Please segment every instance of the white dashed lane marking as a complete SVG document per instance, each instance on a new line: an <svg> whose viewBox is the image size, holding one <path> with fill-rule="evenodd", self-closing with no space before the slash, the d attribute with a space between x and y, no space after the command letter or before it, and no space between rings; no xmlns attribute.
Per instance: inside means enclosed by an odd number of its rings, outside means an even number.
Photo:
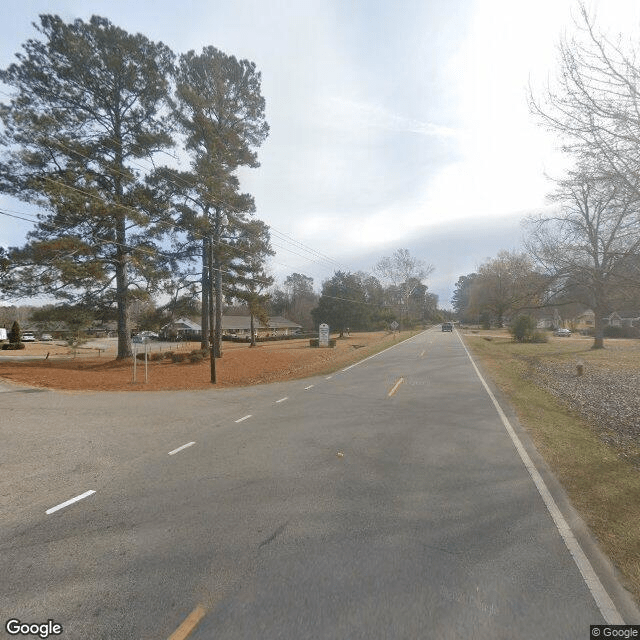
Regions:
<svg viewBox="0 0 640 640"><path fill-rule="evenodd" d="M190 442L188 443L183 445L172 451L167 454L169 455L173 455L183 450L184 449L189 447L195 444L195 442Z"/></svg>
<svg viewBox="0 0 640 640"><path fill-rule="evenodd" d="M93 489L86 492L47 510L46 513L47 515L55 512L66 507L87 497L95 493Z"/></svg>
<svg viewBox="0 0 640 640"><path fill-rule="evenodd" d="M281 403L289 399L287 398L289 397L286 397L282 398L276 401L276 403Z"/></svg>
<svg viewBox="0 0 640 640"><path fill-rule="evenodd" d="M252 414L249 414L235 421L236 423L240 423L252 417Z"/></svg>

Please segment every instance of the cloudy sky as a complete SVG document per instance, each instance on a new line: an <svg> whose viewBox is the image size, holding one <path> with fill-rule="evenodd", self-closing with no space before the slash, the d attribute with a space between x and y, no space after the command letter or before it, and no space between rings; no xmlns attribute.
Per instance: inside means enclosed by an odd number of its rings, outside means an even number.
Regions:
<svg viewBox="0 0 640 640"><path fill-rule="evenodd" d="M242 172L242 187L255 196L259 217L270 225L276 254L270 268L279 281L295 270L313 277L317 286L337 268L370 271L380 258L402 247L436 268L428 283L446 308L456 280L502 249L517 249L521 239L520 221L528 213L543 209L549 186L544 173L557 173L563 167L553 139L536 125L529 113L526 99L529 82L540 88L556 69L556 45L563 32L571 31L571 15L578 10L574 0L539 0L532 2L505 0L199 0L78 1L2 0L3 18L0 27L0 68L9 65L23 42L34 35L32 24L40 13L55 13L68 20L100 14L123 28L164 42L177 53L210 45L255 62L261 73L271 134L259 153L261 168ZM586 5L596 11L599 25L612 32L639 33L640 3L635 0L590 0ZM0 218L0 246L21 244L30 226L4 217ZM27 212L27 205L0 195L0 210Z"/></svg>

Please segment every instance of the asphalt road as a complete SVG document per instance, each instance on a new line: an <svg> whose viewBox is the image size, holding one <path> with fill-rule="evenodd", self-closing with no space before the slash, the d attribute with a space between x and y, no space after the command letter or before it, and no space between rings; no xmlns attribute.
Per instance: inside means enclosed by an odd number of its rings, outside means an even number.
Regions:
<svg viewBox="0 0 640 640"><path fill-rule="evenodd" d="M242 389L168 393L63 393L23 389L0 383L0 613L3 627L7 619L62 625L64 639L93 639L360 638L533 638L588 639L589 625L610 622L640 623L640 616L502 399L497 398L505 412L501 417L456 334L430 330L333 376Z"/></svg>

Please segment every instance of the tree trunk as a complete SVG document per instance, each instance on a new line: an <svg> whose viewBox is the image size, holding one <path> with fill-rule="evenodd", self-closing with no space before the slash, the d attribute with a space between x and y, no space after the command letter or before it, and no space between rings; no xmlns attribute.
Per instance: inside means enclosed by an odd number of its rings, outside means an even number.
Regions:
<svg viewBox="0 0 640 640"><path fill-rule="evenodd" d="M115 210L116 223L116 294L118 325L118 352L117 359L129 358L133 355L132 350L131 335L129 317L128 280L127 268L128 258L128 251L126 247L126 214L121 210ZM115 151L115 164L119 172L115 175L114 180L116 207L122 202L123 196L122 174L124 166L121 127L118 110L116 107L116 120L114 130L114 138L117 144Z"/></svg>
<svg viewBox="0 0 640 640"><path fill-rule="evenodd" d="M594 310L594 342L591 349L604 349L604 321L603 319L604 313L601 307L596 307Z"/></svg>
<svg viewBox="0 0 640 640"><path fill-rule="evenodd" d="M118 352L117 359L124 359L132 356L132 350L131 335L129 317L127 264L128 258L125 247L126 239L125 219L124 214L118 214L116 233L117 244L116 249L116 262L115 266L116 274L116 293L118 332Z"/></svg>
<svg viewBox="0 0 640 640"><path fill-rule="evenodd" d="M254 316L252 312L250 315L250 334L251 338L250 342L250 346L253 347L256 345L254 329Z"/></svg>
<svg viewBox="0 0 640 640"><path fill-rule="evenodd" d="M209 296L210 284L208 271L209 271L209 246L208 238L204 238L202 245L202 268L201 289L202 293L201 312L201 350L208 350L209 322Z"/></svg>
<svg viewBox="0 0 640 640"><path fill-rule="evenodd" d="M222 351L221 347L222 341L222 311L223 307L222 284L222 274L220 262L216 255L215 266L215 303L216 307L215 312L215 341L216 357L222 357Z"/></svg>

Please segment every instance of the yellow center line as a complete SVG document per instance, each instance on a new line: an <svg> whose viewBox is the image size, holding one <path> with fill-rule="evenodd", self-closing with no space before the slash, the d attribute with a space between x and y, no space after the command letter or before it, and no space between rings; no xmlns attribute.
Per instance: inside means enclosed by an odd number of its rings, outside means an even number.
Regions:
<svg viewBox="0 0 640 640"><path fill-rule="evenodd" d="M390 397L395 394L395 393L400 385L405 380L401 377L395 384L388 394L388 397Z"/></svg>
<svg viewBox="0 0 640 640"><path fill-rule="evenodd" d="M199 623L206 613L206 610L203 605L198 605L189 615L169 638L168 640L183 640L189 636Z"/></svg>

